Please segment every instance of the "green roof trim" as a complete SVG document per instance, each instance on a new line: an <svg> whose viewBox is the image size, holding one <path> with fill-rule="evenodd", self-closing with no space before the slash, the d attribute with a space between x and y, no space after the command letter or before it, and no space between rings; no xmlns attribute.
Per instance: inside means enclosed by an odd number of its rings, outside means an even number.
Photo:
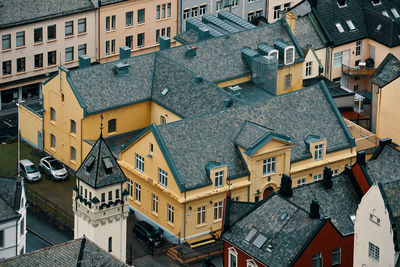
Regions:
<svg viewBox="0 0 400 267"><path fill-rule="evenodd" d="M317 13L315 8L311 6L312 14L318 23L319 26L320 24L322 31L323 29L323 32L327 38L328 40L328 44L332 44L333 43L333 39L332 38L329 34L329 33L322 22L321 23L321 19L320 19L318 14Z"/></svg>
<svg viewBox="0 0 400 267"><path fill-rule="evenodd" d="M58 73L57 72L53 74L50 78L45 81L42 82L42 85L44 85L51 81L52 80L56 77L57 77Z"/></svg>
<svg viewBox="0 0 400 267"><path fill-rule="evenodd" d="M308 17L312 25L317 33L317 34L321 40L324 44L325 45L329 44L328 43L328 41L324 36L317 24L315 20L315 18L314 16L311 12L307 14Z"/></svg>
<svg viewBox="0 0 400 267"><path fill-rule="evenodd" d="M254 144L250 146L250 148L245 151L245 154L249 156L252 156L265 145L273 139L279 140L293 144L290 140L290 138L283 135L271 132L265 135L255 143Z"/></svg>
<svg viewBox="0 0 400 267"><path fill-rule="evenodd" d="M281 20L282 20L282 23L289 35L298 53L303 60L304 60L304 56L303 52L298 43L295 37L292 32L292 31L287 22L284 16Z"/></svg>
<svg viewBox="0 0 400 267"><path fill-rule="evenodd" d="M60 69L66 72L66 77L67 81L69 84L79 104L82 108L84 111L84 116L88 115L87 114L87 108L79 92L73 82L70 76L70 72L69 71L65 71L64 68L61 67Z"/></svg>

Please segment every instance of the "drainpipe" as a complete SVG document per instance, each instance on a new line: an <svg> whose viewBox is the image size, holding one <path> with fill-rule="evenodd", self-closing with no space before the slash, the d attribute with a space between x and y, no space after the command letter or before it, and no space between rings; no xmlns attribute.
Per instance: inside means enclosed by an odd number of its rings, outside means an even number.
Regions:
<svg viewBox="0 0 400 267"><path fill-rule="evenodd" d="M184 193L185 198L184 205L184 242L186 239L186 190Z"/></svg>
<svg viewBox="0 0 400 267"><path fill-rule="evenodd" d="M97 25L98 29L98 54L97 59L100 64L100 45L101 47L100 40L100 27L101 29L100 22L100 15L101 5L101 1L99 0L98 3L98 21Z"/></svg>
<svg viewBox="0 0 400 267"><path fill-rule="evenodd" d="M178 15L177 13L178 19L178 33L181 33L182 31L182 22L183 24L182 19L182 1L184 0L179 0L178 3L178 8L177 6L178 11Z"/></svg>
<svg viewBox="0 0 400 267"><path fill-rule="evenodd" d="M18 253L18 219L16 222L16 242L15 244L16 254L15 254L17 257Z"/></svg>

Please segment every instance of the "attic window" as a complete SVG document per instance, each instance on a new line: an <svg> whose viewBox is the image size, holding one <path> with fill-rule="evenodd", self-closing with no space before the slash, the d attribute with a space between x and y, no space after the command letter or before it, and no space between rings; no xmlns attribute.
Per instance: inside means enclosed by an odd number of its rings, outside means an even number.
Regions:
<svg viewBox="0 0 400 267"><path fill-rule="evenodd" d="M337 3L340 9L341 8L348 6L346 4L346 1L344 0L337 0Z"/></svg>
<svg viewBox="0 0 400 267"><path fill-rule="evenodd" d="M277 51L279 50L271 50L268 54L268 55L276 58L277 60L278 58L279 52Z"/></svg>
<svg viewBox="0 0 400 267"><path fill-rule="evenodd" d="M346 20L346 22L348 26L351 31L356 30L356 29L352 21L350 20Z"/></svg>
<svg viewBox="0 0 400 267"><path fill-rule="evenodd" d="M285 212L280 216L280 220L283 221L287 218L288 214Z"/></svg>
<svg viewBox="0 0 400 267"><path fill-rule="evenodd" d="M395 18L399 18L400 17L398 11L397 12L396 8L391 8L391 11L394 17Z"/></svg>
<svg viewBox="0 0 400 267"><path fill-rule="evenodd" d="M390 17L387 11L385 10L383 10L382 13L384 16L389 17Z"/></svg>
<svg viewBox="0 0 400 267"><path fill-rule="evenodd" d="M90 156L88 159L87 163L86 164L86 172L90 173L94 165L94 157Z"/></svg>
<svg viewBox="0 0 400 267"><path fill-rule="evenodd" d="M105 170L106 174L112 174L112 168L113 166L110 158L108 157L106 157L102 159L105 167Z"/></svg>
<svg viewBox="0 0 400 267"><path fill-rule="evenodd" d="M162 90L161 94L164 96L168 95L167 94L170 90L170 88L166 87Z"/></svg>
<svg viewBox="0 0 400 267"><path fill-rule="evenodd" d="M380 31L382 27L382 24L379 24L376 29L378 31Z"/></svg>
<svg viewBox="0 0 400 267"><path fill-rule="evenodd" d="M343 33L344 31L344 30L341 24L339 23L335 23L335 25L340 33Z"/></svg>
<svg viewBox="0 0 400 267"><path fill-rule="evenodd" d="M285 65L289 65L294 63L294 57L295 59L294 53L295 51L293 46L292 46L285 48L285 52L284 59Z"/></svg>
<svg viewBox="0 0 400 267"><path fill-rule="evenodd" d="M252 228L245 238L245 241L250 242L251 239L256 235L257 231L255 228Z"/></svg>
<svg viewBox="0 0 400 267"><path fill-rule="evenodd" d="M373 7L374 6L376 6L381 4L381 1L379 0L372 0Z"/></svg>
<svg viewBox="0 0 400 267"><path fill-rule="evenodd" d="M349 216L353 224L355 223L356 219L356 215L354 214L350 214Z"/></svg>
<svg viewBox="0 0 400 267"><path fill-rule="evenodd" d="M254 244L257 248L261 248L263 246L267 239L264 235L260 234L259 234L253 242L253 246Z"/></svg>

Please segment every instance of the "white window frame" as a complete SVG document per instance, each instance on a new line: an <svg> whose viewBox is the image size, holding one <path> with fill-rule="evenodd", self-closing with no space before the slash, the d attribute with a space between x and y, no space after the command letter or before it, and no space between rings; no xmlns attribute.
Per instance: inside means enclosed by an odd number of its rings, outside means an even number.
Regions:
<svg viewBox="0 0 400 267"><path fill-rule="evenodd" d="M297 180L297 186L302 186L306 184L306 178L301 178Z"/></svg>
<svg viewBox="0 0 400 267"><path fill-rule="evenodd" d="M136 157L135 155L136 161L136 170L140 171L140 172L144 173L144 158L138 154L136 152Z"/></svg>
<svg viewBox="0 0 400 267"><path fill-rule="evenodd" d="M223 182L224 172L223 170L221 171L216 171L214 174L214 180L215 188L221 187L223 186Z"/></svg>
<svg viewBox="0 0 400 267"><path fill-rule="evenodd" d="M375 261L379 262L380 254L380 248L374 244L370 242L369 243L368 256Z"/></svg>
<svg viewBox="0 0 400 267"><path fill-rule="evenodd" d="M159 184L160 184L165 187L167 187L168 175L168 173L162 169L161 168L157 168L159 169Z"/></svg>
<svg viewBox="0 0 400 267"><path fill-rule="evenodd" d="M343 58L343 51L335 53L334 54L334 60L333 65L334 69L336 67L340 67L342 66Z"/></svg>
<svg viewBox="0 0 400 267"><path fill-rule="evenodd" d="M310 62L306 62L305 76L311 76L312 72L312 61L308 61Z"/></svg>
<svg viewBox="0 0 400 267"><path fill-rule="evenodd" d="M247 259L246 262L246 267L258 267L258 266L254 260L252 259Z"/></svg>
<svg viewBox="0 0 400 267"><path fill-rule="evenodd" d="M131 197L133 197L133 182L132 180L128 178L128 181L127 186L128 192Z"/></svg>
<svg viewBox="0 0 400 267"><path fill-rule="evenodd" d="M253 11L251 12L249 12L248 15L247 19L249 23L255 16L255 12Z"/></svg>
<svg viewBox="0 0 400 267"><path fill-rule="evenodd" d="M223 207L223 201L218 201L220 202L215 202L214 205L214 220L218 220L222 219Z"/></svg>
<svg viewBox="0 0 400 267"><path fill-rule="evenodd" d="M154 194L152 194L152 212L158 214L158 196Z"/></svg>
<svg viewBox="0 0 400 267"><path fill-rule="evenodd" d="M316 181L322 180L322 174L317 174L316 176L315 174L313 178L315 182Z"/></svg>
<svg viewBox="0 0 400 267"><path fill-rule="evenodd" d="M339 32L339 33L343 33L344 31L344 29L340 23L335 23L335 25L337 29Z"/></svg>
<svg viewBox="0 0 400 267"><path fill-rule="evenodd" d="M314 146L314 160L317 161L322 160L323 158L323 156L324 144L319 144Z"/></svg>
<svg viewBox="0 0 400 267"><path fill-rule="evenodd" d="M223 0L220 0L216 1L216 11L219 11L223 9Z"/></svg>
<svg viewBox="0 0 400 267"><path fill-rule="evenodd" d="M399 18L400 16L396 8L392 8L390 9L394 17L395 18Z"/></svg>
<svg viewBox="0 0 400 267"><path fill-rule="evenodd" d="M207 6L207 4L202 4L204 5L200 5L199 12L199 16L201 16L205 14L206 14Z"/></svg>
<svg viewBox="0 0 400 267"><path fill-rule="evenodd" d="M185 20L189 18L190 16L190 14L191 10L189 9L185 9L183 12L183 20Z"/></svg>
<svg viewBox="0 0 400 267"><path fill-rule="evenodd" d="M206 206L201 206L197 208L197 225L202 225L206 223Z"/></svg>
<svg viewBox="0 0 400 267"><path fill-rule="evenodd" d="M356 28L351 20L349 19L350 20L346 20L346 23L350 30L351 31L357 30L356 29Z"/></svg>
<svg viewBox="0 0 400 267"><path fill-rule="evenodd" d="M141 185L137 183L135 183L135 201L140 202L141 202Z"/></svg>
<svg viewBox="0 0 400 267"><path fill-rule="evenodd" d="M276 157L271 157L273 158L264 159L263 162L263 176L270 175L276 173Z"/></svg>
<svg viewBox="0 0 400 267"><path fill-rule="evenodd" d="M289 46L284 49L284 61L285 65L290 65L294 63L295 59L295 47L293 46Z"/></svg>
<svg viewBox="0 0 400 267"><path fill-rule="evenodd" d="M273 11L274 12L273 15L273 19L276 20L280 18L281 10L281 5L276 5L278 6L274 6Z"/></svg>
<svg viewBox="0 0 400 267"><path fill-rule="evenodd" d="M238 265L238 254L235 248L234 247L230 247L229 249L228 247L228 267L237 267ZM235 265L232 265L232 258L235 257Z"/></svg>
<svg viewBox="0 0 400 267"><path fill-rule="evenodd" d="M356 41L356 45L355 56L361 56L362 52L362 41L360 40L358 41Z"/></svg>
<svg viewBox="0 0 400 267"><path fill-rule="evenodd" d="M173 224L174 222L174 207L172 205L168 204L168 222Z"/></svg>

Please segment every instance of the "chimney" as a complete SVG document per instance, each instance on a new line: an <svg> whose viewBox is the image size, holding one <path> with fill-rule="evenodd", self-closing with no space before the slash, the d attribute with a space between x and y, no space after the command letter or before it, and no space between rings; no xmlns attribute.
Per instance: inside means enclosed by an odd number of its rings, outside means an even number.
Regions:
<svg viewBox="0 0 400 267"><path fill-rule="evenodd" d="M291 12L287 12L286 15L286 20L293 34L294 36L295 34L295 28L296 20L296 16L295 14Z"/></svg>
<svg viewBox="0 0 400 267"><path fill-rule="evenodd" d="M201 76L197 75L196 74L194 81L194 82L196 85L200 84L203 80Z"/></svg>
<svg viewBox="0 0 400 267"><path fill-rule="evenodd" d="M383 147L392 143L392 139L388 138L383 138L385 139L380 139L379 142L379 147L383 148Z"/></svg>
<svg viewBox="0 0 400 267"><path fill-rule="evenodd" d="M224 99L224 108L227 108L231 106L232 101L229 99Z"/></svg>
<svg viewBox="0 0 400 267"><path fill-rule="evenodd" d="M188 47L187 48L186 53L187 57L192 58L194 58L197 54L197 47L193 45Z"/></svg>
<svg viewBox="0 0 400 267"><path fill-rule="evenodd" d="M281 195L288 198L292 197L293 193L292 188L292 182L291 177L285 174L283 174L281 180L281 184L279 189L278 192Z"/></svg>
<svg viewBox="0 0 400 267"><path fill-rule="evenodd" d="M119 77L126 75L129 73L130 64L124 63L118 63L114 65L114 71L118 76Z"/></svg>
<svg viewBox="0 0 400 267"><path fill-rule="evenodd" d="M229 217L231 201L231 192L232 191L228 190L226 195L226 199L224 199L224 206L222 220L222 232L228 230L229 226Z"/></svg>
<svg viewBox="0 0 400 267"><path fill-rule="evenodd" d="M205 27L200 27L198 30L198 40L200 41L208 39L210 36L209 29L208 29Z"/></svg>
<svg viewBox="0 0 400 267"><path fill-rule="evenodd" d="M91 60L89 56L85 55L80 55L79 58L79 69L83 69L89 67L91 63Z"/></svg>
<svg viewBox="0 0 400 267"><path fill-rule="evenodd" d="M309 0L309 2L311 6L312 7L316 9L317 9L318 0Z"/></svg>
<svg viewBox="0 0 400 267"><path fill-rule="evenodd" d="M330 168L326 166L324 169L323 176L323 184L325 189L329 189L332 188L332 172Z"/></svg>
<svg viewBox="0 0 400 267"><path fill-rule="evenodd" d="M320 206L319 206L318 202L317 202L313 200L312 201L310 205L310 210L309 217L312 219L320 218L320 214L319 210Z"/></svg>
<svg viewBox="0 0 400 267"><path fill-rule="evenodd" d="M169 49L171 45L170 42L171 42L169 37L167 36L161 36L160 39L160 51L164 50Z"/></svg>
<svg viewBox="0 0 400 267"><path fill-rule="evenodd" d="M361 165L365 165L366 155L365 151L359 151L361 152L357 152L356 161L357 164Z"/></svg>
<svg viewBox="0 0 400 267"><path fill-rule="evenodd" d="M121 46L120 49L120 60L130 58L131 54L131 49L129 47L125 46Z"/></svg>

